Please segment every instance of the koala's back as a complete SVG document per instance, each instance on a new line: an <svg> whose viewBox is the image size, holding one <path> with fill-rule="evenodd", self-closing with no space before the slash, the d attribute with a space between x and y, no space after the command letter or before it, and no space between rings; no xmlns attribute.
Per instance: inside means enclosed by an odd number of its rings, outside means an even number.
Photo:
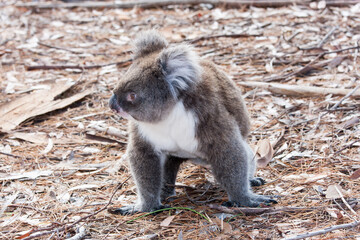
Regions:
<svg viewBox="0 0 360 240"><path fill-rule="evenodd" d="M211 62L204 60L200 62L203 69L202 82L201 84L207 87L211 86L208 90L212 92L211 94L204 92L204 94L210 98L215 98L211 101L218 108L223 108L232 117L234 117L238 125L242 136L245 140L247 138L250 130L250 121L247 110L241 95L241 92L232 80L229 79L227 75ZM220 120L225 121L226 115ZM217 111L216 109L213 110Z"/></svg>

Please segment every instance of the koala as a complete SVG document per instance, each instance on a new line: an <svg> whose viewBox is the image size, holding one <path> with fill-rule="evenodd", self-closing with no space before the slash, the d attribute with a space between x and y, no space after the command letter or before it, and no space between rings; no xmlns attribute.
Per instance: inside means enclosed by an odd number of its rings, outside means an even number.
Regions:
<svg viewBox="0 0 360 240"><path fill-rule="evenodd" d="M137 204L122 207L111 211L117 214L132 214L138 212L150 212L164 207L161 202L170 196L175 195L174 185L180 164L186 160L191 160L209 165L215 178L226 191L230 200L222 205L233 206L256 207L263 203L268 204L277 202L270 197L256 194L251 191L251 186L256 186L264 184L264 180L254 177L256 162L254 155L246 140L249 134L250 120L240 91L224 72L211 62L199 58L192 46L184 43L175 45L169 45L165 38L155 31L142 32L136 39L132 65L118 83L109 102L110 108L119 115L129 120L129 142L126 150L132 175L136 184L137 192Z"/></svg>

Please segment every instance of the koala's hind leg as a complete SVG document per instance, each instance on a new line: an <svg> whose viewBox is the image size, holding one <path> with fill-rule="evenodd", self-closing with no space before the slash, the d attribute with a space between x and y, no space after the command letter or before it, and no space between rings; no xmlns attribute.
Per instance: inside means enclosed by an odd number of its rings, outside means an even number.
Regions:
<svg viewBox="0 0 360 240"><path fill-rule="evenodd" d="M164 166L163 177L163 184L161 192L161 200L165 200L167 198L176 194L174 186L176 181L177 174L180 167L181 163L185 161L186 160L181 158L170 156L166 159Z"/></svg>
<svg viewBox="0 0 360 240"><path fill-rule="evenodd" d="M212 167L215 177L225 189L227 192L230 200L223 205L227 206L257 207L262 203L268 204L269 203L275 203L276 201L266 196L259 195L252 193L250 186L249 175L250 168L248 158L249 157L246 149L247 145L244 140L240 138L230 140L225 143L221 143L223 146L218 147L218 151L214 152L211 157L211 161ZM226 163L222 160L226 158Z"/></svg>

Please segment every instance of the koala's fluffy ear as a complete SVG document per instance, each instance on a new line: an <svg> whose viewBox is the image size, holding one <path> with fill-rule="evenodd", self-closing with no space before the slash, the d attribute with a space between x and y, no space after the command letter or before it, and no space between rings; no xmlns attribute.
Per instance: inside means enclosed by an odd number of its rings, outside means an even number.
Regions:
<svg viewBox="0 0 360 240"><path fill-rule="evenodd" d="M179 92L186 90L200 80L201 68L199 63L199 59L198 55L194 52L191 46L186 44L179 44L181 45L172 46L162 51L160 55L160 66L162 70L165 77L166 82L169 84L170 90L174 98L178 98Z"/></svg>
<svg viewBox="0 0 360 240"><path fill-rule="evenodd" d="M154 30L150 30L139 33L135 40L135 48L133 52L134 56L133 55L134 59L145 56L151 53L158 51L160 51L165 48L168 44L166 40L161 34Z"/></svg>

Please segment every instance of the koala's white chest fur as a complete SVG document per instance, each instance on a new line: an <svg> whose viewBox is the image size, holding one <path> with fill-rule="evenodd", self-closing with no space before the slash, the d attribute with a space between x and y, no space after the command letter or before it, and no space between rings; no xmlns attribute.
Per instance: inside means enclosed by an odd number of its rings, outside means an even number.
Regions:
<svg viewBox="0 0 360 240"><path fill-rule="evenodd" d="M182 102L178 102L171 111L166 118L161 121L157 123L144 123L142 122L138 124L139 130L143 137L149 141L156 149L164 153L184 158L197 158L200 156L197 152L198 142L195 137L196 125L197 120L195 116L191 111L187 111L184 106Z"/></svg>

